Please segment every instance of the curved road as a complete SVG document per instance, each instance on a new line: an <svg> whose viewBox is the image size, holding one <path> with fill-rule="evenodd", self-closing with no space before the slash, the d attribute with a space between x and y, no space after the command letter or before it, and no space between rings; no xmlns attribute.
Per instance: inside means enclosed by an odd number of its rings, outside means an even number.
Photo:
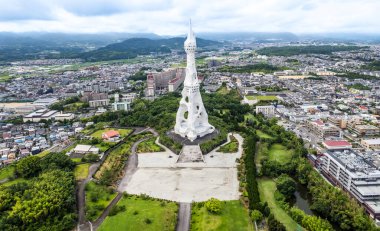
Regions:
<svg viewBox="0 0 380 231"><path fill-rule="evenodd" d="M133 175L137 171L138 161L138 156L136 153L137 146L142 142L150 138L149 137L138 140L134 143L131 148L131 153L123 170L124 175L123 179L119 182L118 191L117 195L111 202L103 212L99 218L91 224L88 222L86 222L85 215L85 186L92 178L99 166L100 162L97 163L90 166L89 173L88 177L83 181L79 185L78 193L77 197L78 199L78 203L79 221L78 230L95 230L101 225L104 220L108 215L112 207L116 205L123 195L120 189L124 186L129 183ZM179 213L176 230L183 231L189 230L191 210L191 203L181 203L179 207ZM147 128L143 129L141 128L136 130L133 134L138 134L147 131L151 132L154 136L158 136L157 132L151 128Z"/></svg>
<svg viewBox="0 0 380 231"><path fill-rule="evenodd" d="M118 189L122 184L128 184L132 176L135 172L137 169L138 161L138 157L136 153L137 146L142 142L150 138L144 138L137 141L133 144L131 149L131 153L123 170L124 174L123 173L124 176L122 180L119 184L119 185ZM122 197L123 196L123 192L119 191L117 195L111 202L96 221L93 222L93 229L95 230L101 225L104 220L108 215L112 207L116 205Z"/></svg>

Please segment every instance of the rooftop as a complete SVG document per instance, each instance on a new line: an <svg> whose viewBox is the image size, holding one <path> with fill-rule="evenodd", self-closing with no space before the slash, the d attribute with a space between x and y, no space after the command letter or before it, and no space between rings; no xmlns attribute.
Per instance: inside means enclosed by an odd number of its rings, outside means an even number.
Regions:
<svg viewBox="0 0 380 231"><path fill-rule="evenodd" d="M347 142L349 141L343 140L325 140L323 143L328 146L351 146L351 143Z"/></svg>

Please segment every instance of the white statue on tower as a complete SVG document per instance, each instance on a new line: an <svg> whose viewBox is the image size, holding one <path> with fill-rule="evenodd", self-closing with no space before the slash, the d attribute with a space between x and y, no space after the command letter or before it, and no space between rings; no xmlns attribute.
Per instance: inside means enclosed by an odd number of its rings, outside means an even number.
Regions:
<svg viewBox="0 0 380 231"><path fill-rule="evenodd" d="M213 132L216 129L208 123L208 116L203 104L201 96L199 89L199 84L196 70L195 61L196 39L191 26L191 21L188 35L186 40L184 43L184 48L187 54L187 59L186 76L184 82L184 87L182 91L182 97L176 117L175 132L183 137L187 137L190 141L194 141L197 137L201 137L208 134Z"/></svg>

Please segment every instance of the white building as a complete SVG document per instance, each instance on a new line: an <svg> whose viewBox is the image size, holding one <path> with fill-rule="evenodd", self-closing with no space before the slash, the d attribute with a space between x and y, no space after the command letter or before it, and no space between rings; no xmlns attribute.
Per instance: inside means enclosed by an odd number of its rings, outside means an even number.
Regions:
<svg viewBox="0 0 380 231"><path fill-rule="evenodd" d="M270 117L275 115L275 107L272 105L267 105L265 106L256 106L256 114L262 113L265 116Z"/></svg>
<svg viewBox="0 0 380 231"><path fill-rule="evenodd" d="M201 95L199 89L199 83L196 70L195 61L196 39L191 27L191 22L190 24L189 32L185 42L184 47L187 55L187 59L186 76L184 82L184 88L182 91L182 97L176 117L175 132L183 137L187 137L189 140L194 141L197 137L201 137L208 134L213 132L216 129L208 123L208 116L202 101Z"/></svg>
<svg viewBox="0 0 380 231"><path fill-rule="evenodd" d="M380 150L380 139L368 139L364 140L364 138L361 142L362 145L368 150L372 149L373 150Z"/></svg>
<svg viewBox="0 0 380 231"><path fill-rule="evenodd" d="M23 117L23 122L38 122L42 120L48 120L54 118L56 113L58 113L58 111L54 110L41 109L27 115Z"/></svg>
<svg viewBox="0 0 380 231"><path fill-rule="evenodd" d="M97 100L89 101L89 106L93 108L107 106L109 105L109 101L111 100L108 99L104 99L100 100Z"/></svg>
<svg viewBox="0 0 380 231"><path fill-rule="evenodd" d="M327 151L321 158L321 169L323 174L333 182L349 192L363 205L372 218L380 219L380 173L379 169L380 165L380 157L378 153L364 153L363 155L359 155L355 152L351 150L346 150L342 151Z"/></svg>
<svg viewBox="0 0 380 231"><path fill-rule="evenodd" d="M41 106L43 107L47 107L54 103L59 102L57 98L42 98L44 99L39 99L33 102L33 105Z"/></svg>
<svg viewBox="0 0 380 231"><path fill-rule="evenodd" d="M116 93L114 97L115 98L115 102L112 104L113 110L122 110L127 111L131 110L131 104L137 96L136 93L122 94L120 94Z"/></svg>

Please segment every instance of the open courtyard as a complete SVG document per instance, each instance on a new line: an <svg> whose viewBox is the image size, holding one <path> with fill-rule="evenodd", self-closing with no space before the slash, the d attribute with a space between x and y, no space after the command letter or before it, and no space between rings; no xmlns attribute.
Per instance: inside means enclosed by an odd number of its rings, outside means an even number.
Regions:
<svg viewBox="0 0 380 231"><path fill-rule="evenodd" d="M127 192L131 194L146 194L153 197L158 198L181 202L204 201L212 197L222 200L234 200L238 199L240 194L238 190L239 184L237 176L236 159L241 157L243 139L239 134L234 134L239 143L239 147L237 153L220 153L216 151L219 147L204 156L204 162L177 163L178 155L176 155L166 148L164 152L148 153L144 153L138 154L138 163L137 168L133 175L124 179L120 185L119 190Z"/></svg>

